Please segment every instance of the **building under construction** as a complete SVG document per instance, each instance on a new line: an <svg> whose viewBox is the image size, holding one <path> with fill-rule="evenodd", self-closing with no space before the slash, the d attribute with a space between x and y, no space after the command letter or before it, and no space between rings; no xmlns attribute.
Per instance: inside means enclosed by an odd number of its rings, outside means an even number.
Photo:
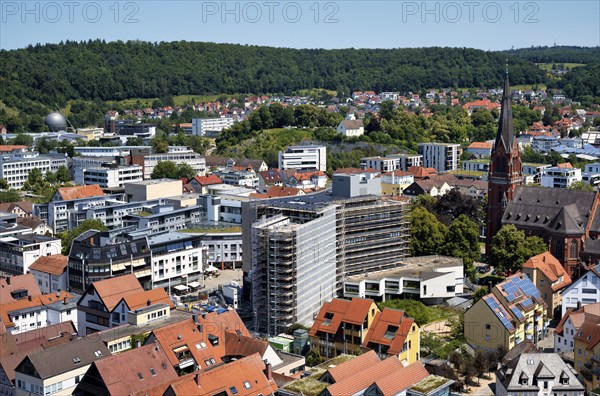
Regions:
<svg viewBox="0 0 600 396"><path fill-rule="evenodd" d="M405 203L380 196L380 180L368 174L334 175L333 189L304 196L256 201L244 203L243 214L243 246L252 246L244 251L243 267L254 309L256 330L270 334L278 334L294 323L310 324L322 303L341 291L343 281L346 276L364 274L375 271L397 267L409 253L410 242L408 214L409 206Z"/></svg>

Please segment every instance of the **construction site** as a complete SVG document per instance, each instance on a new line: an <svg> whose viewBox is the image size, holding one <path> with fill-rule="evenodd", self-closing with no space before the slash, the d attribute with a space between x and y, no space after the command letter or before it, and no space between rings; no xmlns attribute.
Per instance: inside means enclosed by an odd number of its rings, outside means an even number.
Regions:
<svg viewBox="0 0 600 396"><path fill-rule="evenodd" d="M243 234L248 237L247 245L253 248L244 250L244 272L251 283L251 298L255 316L255 330L273 335L284 331L294 323L310 324L322 303L342 293L343 282L347 277L401 266L404 259L410 255L409 204L380 196L375 189L369 194L355 196L351 193L336 193L335 189L305 196L247 202L243 211ZM343 175L349 177L358 177L363 175Z"/></svg>

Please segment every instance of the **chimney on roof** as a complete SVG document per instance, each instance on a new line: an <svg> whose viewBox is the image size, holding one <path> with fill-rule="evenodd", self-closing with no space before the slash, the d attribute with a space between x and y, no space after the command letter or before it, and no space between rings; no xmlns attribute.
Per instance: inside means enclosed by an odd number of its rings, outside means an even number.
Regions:
<svg viewBox="0 0 600 396"><path fill-rule="evenodd" d="M159 344L157 339L155 339L154 342L154 349L157 353L159 350Z"/></svg>
<svg viewBox="0 0 600 396"><path fill-rule="evenodd" d="M32 301L32 297L30 294L28 297L28 301Z"/></svg>
<svg viewBox="0 0 600 396"><path fill-rule="evenodd" d="M272 381L273 380L272 371L272 366L266 359L264 360L265 366L265 376L266 376L268 380Z"/></svg>
<svg viewBox="0 0 600 396"><path fill-rule="evenodd" d="M200 373L198 372L196 372L194 379L197 387L198 387L202 386L200 384Z"/></svg>
<svg viewBox="0 0 600 396"><path fill-rule="evenodd" d="M10 275L9 277L6 278L6 281L7 285L10 285L11 279Z"/></svg>
<svg viewBox="0 0 600 396"><path fill-rule="evenodd" d="M149 298L146 303L148 307L149 306L151 305L151 301Z"/></svg>
<svg viewBox="0 0 600 396"><path fill-rule="evenodd" d="M581 306L581 301L578 301L577 304L577 311L581 310L582 304Z"/></svg>
<svg viewBox="0 0 600 396"><path fill-rule="evenodd" d="M57 290L56 293L56 297L59 298L60 298L60 290Z"/></svg>
<svg viewBox="0 0 600 396"><path fill-rule="evenodd" d="M68 298L65 296L63 299L63 304L66 305L67 305L68 301Z"/></svg>

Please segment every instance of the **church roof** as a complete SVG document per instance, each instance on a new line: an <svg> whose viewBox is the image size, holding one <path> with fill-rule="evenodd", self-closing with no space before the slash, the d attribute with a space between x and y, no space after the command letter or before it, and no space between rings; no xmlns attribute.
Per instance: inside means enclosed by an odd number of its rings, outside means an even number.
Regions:
<svg viewBox="0 0 600 396"><path fill-rule="evenodd" d="M501 104L501 109L499 125L495 145L495 150L499 150L497 149L503 146L504 152L509 153L516 149L512 110L511 105L511 91L507 74L505 81L503 94Z"/></svg>
<svg viewBox="0 0 600 396"><path fill-rule="evenodd" d="M502 224L513 224L519 228L534 228L567 235L574 234L583 234L588 223L590 214L595 198L595 192L578 191L569 189L554 189L526 186L517 186L514 199L508 203L502 219ZM598 214L592 223L600 225L600 220L596 219Z"/></svg>

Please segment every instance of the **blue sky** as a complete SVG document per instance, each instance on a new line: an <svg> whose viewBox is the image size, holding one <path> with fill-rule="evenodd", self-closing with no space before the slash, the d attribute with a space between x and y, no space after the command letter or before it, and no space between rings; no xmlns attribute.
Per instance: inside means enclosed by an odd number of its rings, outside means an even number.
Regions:
<svg viewBox="0 0 600 396"><path fill-rule="evenodd" d="M102 38L108 41L123 40L171 41L176 40L220 42L304 48L387 48L437 46L470 47L488 50L508 49L541 45L569 45L600 46L600 1L559 0L527 1L381 1L377 0L303 1L200 1L196 0L174 1L155 0L123 1L107 0L21 1L0 0L0 48L5 49L21 48L30 44Z"/></svg>

